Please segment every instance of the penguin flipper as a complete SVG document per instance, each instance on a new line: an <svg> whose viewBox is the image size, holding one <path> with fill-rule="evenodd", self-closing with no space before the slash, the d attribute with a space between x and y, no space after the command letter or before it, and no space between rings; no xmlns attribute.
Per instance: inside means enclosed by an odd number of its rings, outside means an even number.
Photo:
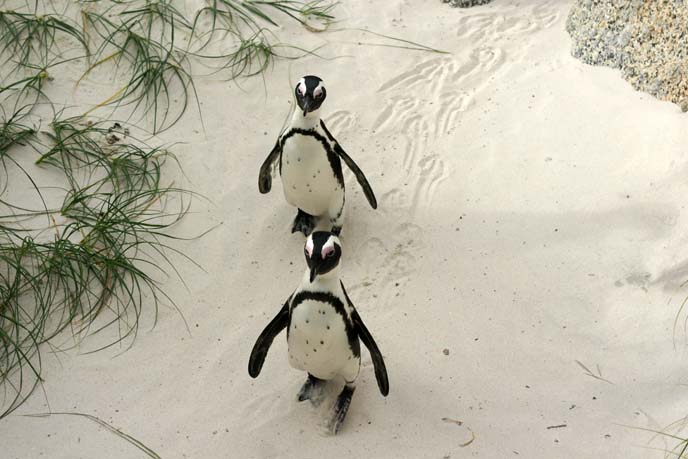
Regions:
<svg viewBox="0 0 688 459"><path fill-rule="evenodd" d="M324 121L321 120L320 123L322 128L329 139L334 145L334 152L344 161L347 166L354 174L359 184L362 188L369 203L373 209L377 209L377 201L373 191L370 185L362 171L352 158L348 155L334 138L325 125Z"/></svg>
<svg viewBox="0 0 688 459"><path fill-rule="evenodd" d="M351 316L354 328L358 336L369 351L373 362L376 378L380 392L383 396L387 396L389 392L389 385L387 372L383 357L375 341L365 325L357 311L353 305L344 287L343 282L341 285L346 299L353 310Z"/></svg>
<svg viewBox="0 0 688 459"><path fill-rule="evenodd" d="M278 140L266 159L261 166L259 174L259 189L262 194L268 193L271 189L272 175L271 177L272 167L273 164L277 159L281 150L280 140Z"/></svg>
<svg viewBox="0 0 688 459"><path fill-rule="evenodd" d="M270 347L274 339L283 329L287 327L289 319L289 302L288 300L279 312L266 327L260 335L255 343L250 356L248 368L249 375L254 379L259 375Z"/></svg>

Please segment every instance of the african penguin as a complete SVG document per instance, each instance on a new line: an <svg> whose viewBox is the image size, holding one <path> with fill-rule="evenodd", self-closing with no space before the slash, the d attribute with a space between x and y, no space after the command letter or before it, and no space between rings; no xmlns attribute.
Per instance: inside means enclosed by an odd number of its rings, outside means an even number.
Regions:
<svg viewBox="0 0 688 459"><path fill-rule="evenodd" d="M327 95L326 90L321 79L316 76L305 76L297 84L294 91L298 105L286 130L281 134L272 150L260 168L259 177L259 191L264 194L270 192L272 180L271 176L273 164L277 161L282 181L284 195L287 202L299 209L292 226L292 233L299 231L307 236L318 226L339 234L343 223L345 196L345 187L341 159L351 169L362 188L372 209L378 208L376 198L364 174L353 160L342 148L329 131L320 117L320 108Z"/></svg>
<svg viewBox="0 0 688 459"><path fill-rule="evenodd" d="M308 267L299 285L278 313L259 336L251 353L248 369L250 376L254 378L259 375L270 346L277 335L286 327L289 359L291 367L307 372L309 376L297 396L299 401L310 400L315 406L322 401L324 382L339 377L344 379L345 385L335 402L332 415L328 423L328 429L333 435L338 432L346 416L360 368L360 339L370 352L379 389L383 396L388 395L389 385L384 360L374 340L351 301L339 277L339 262L342 254L340 241L337 236L329 232L315 231L307 239L304 250Z"/></svg>

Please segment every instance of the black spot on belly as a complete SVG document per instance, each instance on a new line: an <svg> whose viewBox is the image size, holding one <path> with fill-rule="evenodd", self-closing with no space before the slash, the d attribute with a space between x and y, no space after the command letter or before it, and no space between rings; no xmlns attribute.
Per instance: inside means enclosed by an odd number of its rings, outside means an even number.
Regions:
<svg viewBox="0 0 688 459"><path fill-rule="evenodd" d="M324 345L324 341L321 340L320 343L322 345Z"/></svg>
<svg viewBox="0 0 688 459"><path fill-rule="evenodd" d="M313 351L314 353L317 352L317 349L314 348Z"/></svg>
<svg viewBox="0 0 688 459"><path fill-rule="evenodd" d="M330 326L328 325L326 327L328 331L330 328Z"/></svg>
<svg viewBox="0 0 688 459"><path fill-rule="evenodd" d="M309 342L310 341L306 340L306 344L309 344Z"/></svg>
<svg viewBox="0 0 688 459"><path fill-rule="evenodd" d="M308 323L309 323L309 321L307 318L305 322Z"/></svg>

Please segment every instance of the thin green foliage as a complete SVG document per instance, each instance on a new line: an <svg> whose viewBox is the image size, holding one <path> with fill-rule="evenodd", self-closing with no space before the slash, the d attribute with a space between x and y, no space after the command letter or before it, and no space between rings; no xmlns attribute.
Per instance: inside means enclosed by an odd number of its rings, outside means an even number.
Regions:
<svg viewBox="0 0 688 459"><path fill-rule="evenodd" d="M185 54L177 49L175 43L175 30L178 25L189 27L179 12L165 1L147 1L145 7L126 10L120 13L120 23L112 21L102 14L84 11L82 15L85 30L94 32L100 42L94 53L94 60L82 78L105 63L113 62L117 69L124 63L128 64L128 78L126 83L110 97L97 106L112 105L131 105L133 112L141 110L144 116L152 117L153 132L157 133L174 125L185 114L191 96L198 102L194 81L188 68L189 64Z"/></svg>
<svg viewBox="0 0 688 459"><path fill-rule="evenodd" d="M284 14L308 28L314 29L313 23L323 24L327 26L335 20L331 12L337 4L332 2L321 0L306 2L287 0L260 1L256 0L206 0L208 5L197 12L194 19L192 29L192 35L198 31L200 21L204 18L208 18L210 23L209 28L204 34L206 38L198 49L202 49L209 44L213 35L217 32L229 32L241 41L245 35L251 36L265 29L264 23L276 27L280 26L270 13L275 12Z"/></svg>
<svg viewBox="0 0 688 459"><path fill-rule="evenodd" d="M160 459L160 456L153 450L139 440L95 416L83 413L69 412L54 412L50 413L44 413L25 416L32 417L66 416L73 416L82 417L95 423L131 444L148 456L154 459Z"/></svg>
<svg viewBox="0 0 688 459"><path fill-rule="evenodd" d="M371 46L395 48L408 50L442 54L450 54L449 52L434 48L412 41L396 37L378 33L367 29L359 28L339 28L341 29L331 30L331 32L339 32L356 31L382 38L391 42L392 43L377 43L363 42L359 41L355 43L358 45Z"/></svg>
<svg viewBox="0 0 688 459"><path fill-rule="evenodd" d="M129 134L118 122L108 128L105 123L91 123L82 118L54 119L44 145L35 147L43 152L35 163L61 172L67 184L61 208L27 211L22 214L0 212L0 356L0 381L13 396L5 398L3 417L18 407L35 388L41 376L39 347L69 328L77 339L115 326L118 337L95 350L99 350L118 344L130 344L137 333L144 305L152 309L155 319L161 299L174 304L160 288L153 275L168 276L164 265L176 272L169 255L181 253L168 243L175 238L166 231L187 213L190 192L162 184L162 170L166 162L177 160L167 150L139 145L134 141L122 142ZM17 217L47 217L54 224L38 232L17 225ZM8 140L3 144L14 145L36 135L33 131L7 126ZM3 157L11 156L8 148Z"/></svg>
<svg viewBox="0 0 688 459"><path fill-rule="evenodd" d="M336 3L321 0L306 2L288 0L268 1L246 0L207 0L208 5L197 12L193 21L192 35L197 35L201 42L191 54L212 64L217 71L228 71L228 79L254 76L266 71L277 58L295 59L314 52L294 46L282 44L265 25L279 26L271 12L285 15L312 31L325 30L335 18L330 14ZM224 38L230 37L228 50L208 54L206 49L218 33ZM200 32L200 24L204 21L209 23L205 32ZM297 51L289 56L284 50ZM314 24L318 24L321 28L317 29Z"/></svg>
<svg viewBox="0 0 688 459"><path fill-rule="evenodd" d="M0 56L2 56L2 66L12 63L14 68L40 65L47 66L52 56L63 54L60 50L53 52L59 35L69 37L82 46L88 54L88 48L83 35L77 26L67 19L53 14L40 15L10 11L0 11Z"/></svg>
<svg viewBox="0 0 688 459"><path fill-rule="evenodd" d="M630 426L623 426L633 429L653 433L655 434L653 438L660 437L670 440L674 442L678 442L671 450L663 449L659 450L664 452L666 458L684 459L688 458L688 438L683 438L680 436L672 434L667 431L679 423L684 425L687 419L682 419L669 426L663 431L645 428ZM650 448L656 450L658 448Z"/></svg>
<svg viewBox="0 0 688 459"><path fill-rule="evenodd" d="M195 55L213 64L214 69L213 73L225 72L231 81L242 77L250 77L259 75L268 70L277 59L293 60L308 55L316 55L317 49L308 50L294 46L282 44L272 39L272 33L266 30L260 30L249 36L244 36L238 39L238 45L229 52L210 55Z"/></svg>

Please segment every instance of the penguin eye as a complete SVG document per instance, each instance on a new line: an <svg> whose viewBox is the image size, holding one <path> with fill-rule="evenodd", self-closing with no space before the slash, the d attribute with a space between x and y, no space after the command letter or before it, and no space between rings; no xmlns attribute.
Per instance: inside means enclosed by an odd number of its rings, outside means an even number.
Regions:
<svg viewBox="0 0 688 459"><path fill-rule="evenodd" d="M326 254L327 259L328 258L330 258L334 256L334 250L331 251Z"/></svg>

